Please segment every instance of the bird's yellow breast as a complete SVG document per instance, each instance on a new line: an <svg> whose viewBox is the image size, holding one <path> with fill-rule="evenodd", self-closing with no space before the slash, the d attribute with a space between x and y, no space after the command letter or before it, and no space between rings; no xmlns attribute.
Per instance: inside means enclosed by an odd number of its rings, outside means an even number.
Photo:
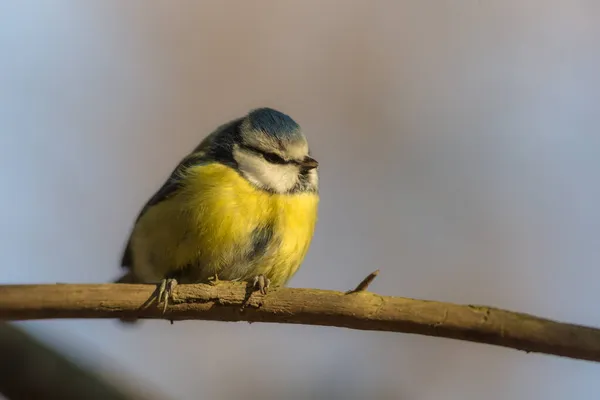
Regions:
<svg viewBox="0 0 600 400"><path fill-rule="evenodd" d="M181 283L205 281L217 272L220 279L235 279L250 280L258 274L264 274L275 285L283 285L296 271L305 257L312 238L317 217L318 195L314 193L274 194L257 189L230 167L217 163L212 163L188 169L178 192L174 195L147 210L139 219L132 235L133 271L143 281L157 281L175 271L182 270Z"/></svg>

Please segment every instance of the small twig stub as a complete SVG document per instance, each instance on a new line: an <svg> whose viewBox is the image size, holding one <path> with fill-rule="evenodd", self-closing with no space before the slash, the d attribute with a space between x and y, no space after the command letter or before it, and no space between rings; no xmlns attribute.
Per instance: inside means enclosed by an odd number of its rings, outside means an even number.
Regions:
<svg viewBox="0 0 600 400"><path fill-rule="evenodd" d="M377 276L379 274L379 270L380 269L376 270L370 274L359 283L356 288L350 291L346 292L346 294L349 294L358 292L365 291L372 282Z"/></svg>

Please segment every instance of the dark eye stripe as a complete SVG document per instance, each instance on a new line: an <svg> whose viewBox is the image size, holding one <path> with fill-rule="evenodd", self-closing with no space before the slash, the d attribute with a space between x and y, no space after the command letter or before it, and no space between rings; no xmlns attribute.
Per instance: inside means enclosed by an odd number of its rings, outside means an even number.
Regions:
<svg viewBox="0 0 600 400"><path fill-rule="evenodd" d="M262 152L263 157L268 161L272 163L281 164L287 164L288 162L277 155L278 154L264 152L263 154Z"/></svg>
<svg viewBox="0 0 600 400"><path fill-rule="evenodd" d="M287 161L282 158L278 155L277 154L263 151L255 147L243 144L241 147L261 155L269 162L277 164L287 164L291 162L292 161Z"/></svg>

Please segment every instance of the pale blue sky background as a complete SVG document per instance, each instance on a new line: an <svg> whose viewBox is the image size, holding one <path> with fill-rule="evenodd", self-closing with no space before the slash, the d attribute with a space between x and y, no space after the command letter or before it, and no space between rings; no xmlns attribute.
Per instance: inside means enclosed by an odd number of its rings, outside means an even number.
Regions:
<svg viewBox="0 0 600 400"><path fill-rule="evenodd" d="M0 221L0 281L7 283L64 282L105 282L119 276L118 259L132 222L144 201L160 186L179 159L215 127L258 106L269 105L292 115L304 128L321 166L322 197L320 222L309 256L290 286L348 290L376 267L382 270L371 290L384 294L503 307L571 322L600 326L600 184L600 3L593 0L329 1L63 1L14 1L0 4ZM596 399L600 390L600 365L445 339L318 327L198 322L149 322L130 330L113 321L47 321L24 324L39 337L134 388L170 395L172 399L276 398L475 399Z"/></svg>

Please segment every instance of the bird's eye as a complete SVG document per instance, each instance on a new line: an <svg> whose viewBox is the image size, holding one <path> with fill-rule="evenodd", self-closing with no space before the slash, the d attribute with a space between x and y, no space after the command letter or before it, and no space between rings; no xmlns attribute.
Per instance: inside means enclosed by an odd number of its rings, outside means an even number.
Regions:
<svg viewBox="0 0 600 400"><path fill-rule="evenodd" d="M269 162L277 164L285 164L287 163L286 160L285 160L276 154L272 153L263 153L263 157Z"/></svg>

